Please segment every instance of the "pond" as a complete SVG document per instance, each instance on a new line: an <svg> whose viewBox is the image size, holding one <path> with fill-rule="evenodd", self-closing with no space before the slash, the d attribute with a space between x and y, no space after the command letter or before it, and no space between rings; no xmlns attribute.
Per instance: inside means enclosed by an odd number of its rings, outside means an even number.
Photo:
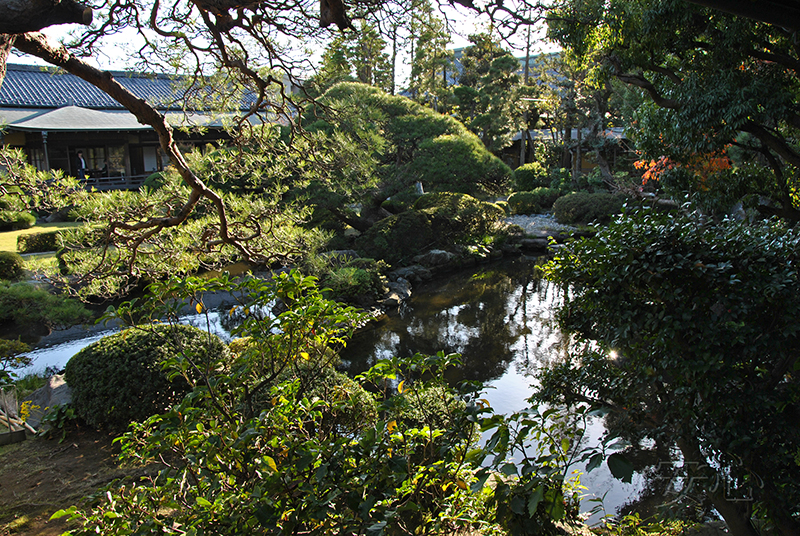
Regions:
<svg viewBox="0 0 800 536"><path fill-rule="evenodd" d="M473 270L451 274L428 283L415 286L412 298L398 310L355 336L342 353L342 366L351 374L361 373L380 359L396 356L405 357L417 353L456 352L462 354L462 366L451 372L451 380L467 379L481 381L486 385L485 397L497 413L507 413L525 408L532 392L533 373L563 356L566 349L566 340L552 323L554 306L560 299L560 290L535 276L536 258L521 257L484 265ZM589 489L581 507L586 512L598 504L587 499L602 497L605 511L610 514L633 500L644 487L644 479L636 474L632 484L625 484L613 478L606 466L580 476L581 483ZM42 340L49 347L36 350L29 355L35 359L33 369L40 370L48 366L60 369L74 353L111 331L98 329L89 332L73 327L73 339L54 342L71 336L58 332ZM597 441L604 431L602 420L591 421L585 442L591 444ZM215 331L227 339L227 332L217 312L210 316ZM231 305L220 302L217 311L226 312ZM588 522L600 521L597 513ZM575 470L583 472L583 466L575 466Z"/></svg>

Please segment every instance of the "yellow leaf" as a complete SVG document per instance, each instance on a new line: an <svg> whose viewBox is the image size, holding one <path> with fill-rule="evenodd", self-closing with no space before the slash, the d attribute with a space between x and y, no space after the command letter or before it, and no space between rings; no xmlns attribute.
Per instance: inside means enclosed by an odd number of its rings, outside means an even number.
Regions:
<svg viewBox="0 0 800 536"><path fill-rule="evenodd" d="M465 481L459 478L460 479L456 479L456 485L460 488L465 490L467 489L467 485Z"/></svg>
<svg viewBox="0 0 800 536"><path fill-rule="evenodd" d="M198 314L202 313L203 309L203 308L202 304L198 302L195 308Z"/></svg>
<svg viewBox="0 0 800 536"><path fill-rule="evenodd" d="M387 425L387 431L390 433L397 429L397 425L396 420L391 420Z"/></svg>
<svg viewBox="0 0 800 536"><path fill-rule="evenodd" d="M273 472L277 472L277 467L275 462L274 459L268 456L265 456L263 460L266 464Z"/></svg>
<svg viewBox="0 0 800 536"><path fill-rule="evenodd" d="M233 306L230 310L229 312L229 316L233 316L233 315L237 308L237 306Z"/></svg>
<svg viewBox="0 0 800 536"><path fill-rule="evenodd" d="M491 407L491 406L488 400L484 398L480 399L480 403L481 402L486 406L481 406L484 407Z"/></svg>
<svg viewBox="0 0 800 536"><path fill-rule="evenodd" d="M310 358L309 354L306 352L300 352L300 356L305 360L309 360Z"/></svg>
<svg viewBox="0 0 800 536"><path fill-rule="evenodd" d="M404 386L405 380L402 380L398 386L398 393L402 393L404 390Z"/></svg>

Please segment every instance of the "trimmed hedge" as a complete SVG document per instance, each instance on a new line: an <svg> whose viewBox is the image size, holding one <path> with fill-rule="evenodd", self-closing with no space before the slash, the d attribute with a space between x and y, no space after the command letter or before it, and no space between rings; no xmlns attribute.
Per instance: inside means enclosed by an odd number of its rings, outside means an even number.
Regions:
<svg viewBox="0 0 800 536"><path fill-rule="evenodd" d="M625 202L625 197L608 193L590 193L581 191L569 194L556 200L553 206L553 211L557 221L563 224L572 224L576 223L587 224L594 222L603 223L609 222L613 216L620 213Z"/></svg>
<svg viewBox="0 0 800 536"><path fill-rule="evenodd" d="M36 224L36 216L30 213L7 210L0 210L0 232L4 232L31 228Z"/></svg>
<svg viewBox="0 0 800 536"><path fill-rule="evenodd" d="M51 231L47 232L37 233L17 236L17 251L21 253L32 253L56 251L60 246L60 231Z"/></svg>
<svg viewBox="0 0 800 536"><path fill-rule="evenodd" d="M150 416L163 412L182 399L191 388L181 375L170 381L161 366L165 360L181 356L185 352L191 352L193 361L203 363L210 354L227 353L227 348L219 338L195 327L183 325L151 325L144 328L132 328L103 338L80 351L68 361L65 371L66 380L72 391L72 403L78 415L91 425L117 432L124 431L131 422L144 420Z"/></svg>
<svg viewBox="0 0 800 536"><path fill-rule="evenodd" d="M22 274L24 270L24 260L19 254L12 252L0 251L0 279L7 280L13 280L19 278Z"/></svg>
<svg viewBox="0 0 800 536"><path fill-rule="evenodd" d="M553 204L561 195L559 190L545 187L539 187L532 191L528 192L517 192L511 195L508 200L508 204L513 214L529 214L538 213L551 208Z"/></svg>

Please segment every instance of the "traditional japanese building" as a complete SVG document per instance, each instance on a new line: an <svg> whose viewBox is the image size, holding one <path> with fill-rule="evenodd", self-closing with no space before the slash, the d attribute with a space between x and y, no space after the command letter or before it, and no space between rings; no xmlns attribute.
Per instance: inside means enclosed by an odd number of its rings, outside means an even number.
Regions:
<svg viewBox="0 0 800 536"><path fill-rule="evenodd" d="M35 66L9 64L0 92L0 142L4 145L23 148L30 163L41 170L61 170L72 176L86 175L87 184L100 189L137 188L146 177L168 165L168 159L161 151L157 134L150 126L140 124L131 113L105 93L82 79L58 69ZM183 110L185 101L180 80L168 76L126 72L112 72L115 79L137 96L147 101L164 114L172 125L189 128L176 130L175 137L180 145L186 148L228 138L219 116ZM78 168L78 151L81 151L86 170L82 174Z"/></svg>

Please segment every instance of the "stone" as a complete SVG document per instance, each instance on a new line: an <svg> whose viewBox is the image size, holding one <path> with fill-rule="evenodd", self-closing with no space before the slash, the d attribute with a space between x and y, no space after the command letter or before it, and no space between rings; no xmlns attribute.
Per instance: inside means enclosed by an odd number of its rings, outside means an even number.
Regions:
<svg viewBox="0 0 800 536"><path fill-rule="evenodd" d="M418 283L432 279L433 276L430 270L420 265L411 265L411 266L400 268L394 271L389 274L390 279L394 281L401 279L414 283Z"/></svg>
<svg viewBox="0 0 800 536"><path fill-rule="evenodd" d="M399 277L397 281L389 282L387 285L389 292L378 302L383 306L389 308L397 307L404 301L411 297L411 284L406 280Z"/></svg>
<svg viewBox="0 0 800 536"><path fill-rule="evenodd" d="M526 238L520 240L519 244L520 248L525 250L546 252L548 248L549 240L546 238Z"/></svg>
<svg viewBox="0 0 800 536"><path fill-rule="evenodd" d="M452 263L456 256L455 254L444 250L431 250L426 253L417 256L413 258L413 262L420 264L428 268L446 266Z"/></svg>
<svg viewBox="0 0 800 536"><path fill-rule="evenodd" d="M64 379L64 375L58 374L50 377L48 381L44 386L27 396L23 401L31 401L33 408L26 422L36 429L40 424L42 419L49 409L57 405L66 404L71 402L71 390Z"/></svg>

